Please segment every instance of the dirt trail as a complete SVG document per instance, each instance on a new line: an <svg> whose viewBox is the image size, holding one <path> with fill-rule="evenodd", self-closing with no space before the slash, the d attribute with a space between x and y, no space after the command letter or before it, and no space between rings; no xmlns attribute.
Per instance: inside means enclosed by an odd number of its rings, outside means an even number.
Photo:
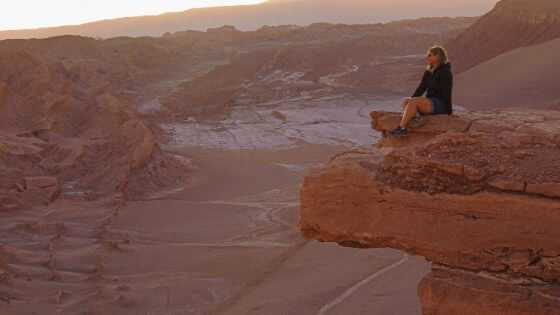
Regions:
<svg viewBox="0 0 560 315"><path fill-rule="evenodd" d="M338 304L351 295L361 287L379 276L406 262L410 256L404 252L402 258L398 261L382 269L375 272L352 286L345 291L340 295L333 300L323 306L317 313L319 315L326 314L326 312Z"/></svg>

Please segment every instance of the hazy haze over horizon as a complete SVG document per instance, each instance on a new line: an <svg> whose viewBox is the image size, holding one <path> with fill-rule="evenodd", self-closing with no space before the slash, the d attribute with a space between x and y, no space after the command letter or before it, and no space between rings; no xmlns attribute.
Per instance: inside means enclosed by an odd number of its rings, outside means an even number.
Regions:
<svg viewBox="0 0 560 315"><path fill-rule="evenodd" d="M19 0L2 9L0 13L0 31L10 30L40 28L82 24L106 19L161 14L168 12L183 11L193 8L253 4L264 2L266 0L166 0L162 1L140 0L120 0L116 1L104 0L84 0L80 1L64 0L43 1L37 0Z"/></svg>

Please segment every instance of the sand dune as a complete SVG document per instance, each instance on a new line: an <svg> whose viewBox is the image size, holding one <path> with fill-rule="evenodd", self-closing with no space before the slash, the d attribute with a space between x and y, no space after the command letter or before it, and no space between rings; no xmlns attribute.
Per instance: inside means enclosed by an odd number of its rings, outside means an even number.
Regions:
<svg viewBox="0 0 560 315"><path fill-rule="evenodd" d="M470 109L491 109L511 107L517 107L523 105L533 106L547 104L560 99L560 74L558 70L560 63L560 39L555 39L542 44L516 49L501 55L457 75L454 84L454 103L463 105Z"/></svg>
<svg viewBox="0 0 560 315"><path fill-rule="evenodd" d="M500 0L492 10L481 17L470 27L446 45L454 63L454 71L457 73L461 72L513 49L542 43L560 36L560 2L556 0Z"/></svg>

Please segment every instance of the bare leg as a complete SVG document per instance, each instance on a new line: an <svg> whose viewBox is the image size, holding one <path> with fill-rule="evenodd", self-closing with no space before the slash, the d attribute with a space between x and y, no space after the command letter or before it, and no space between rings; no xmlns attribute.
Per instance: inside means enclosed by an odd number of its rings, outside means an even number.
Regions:
<svg viewBox="0 0 560 315"><path fill-rule="evenodd" d="M405 129L408 124L414 117L418 112L425 114L431 113L431 104L429 100L425 97L416 97L412 99L412 100L408 102L404 111L403 116L400 123L400 128Z"/></svg>

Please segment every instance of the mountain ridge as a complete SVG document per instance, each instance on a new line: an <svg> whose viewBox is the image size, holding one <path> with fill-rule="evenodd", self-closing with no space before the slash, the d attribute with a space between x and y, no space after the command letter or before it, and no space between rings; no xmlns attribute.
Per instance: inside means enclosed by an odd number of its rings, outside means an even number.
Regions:
<svg viewBox="0 0 560 315"><path fill-rule="evenodd" d="M286 24L307 25L317 22L340 23L349 23L354 24L384 22L422 16L478 16L487 11L494 0L483 0L471 1L468 5L454 3L440 9L430 9L420 2L412 4L402 0L385 5L384 10L373 10L374 6L370 1L356 0L347 1L342 4L333 0L326 6L324 1L311 0L296 2L265 2L260 4L203 8L195 8L180 12L170 12L159 15L135 17L126 17L67 26L21 30L12 30L0 31L0 39L19 38L42 38L67 34L106 38L118 36L160 36L165 33L186 30L202 30L219 27L223 25L232 25L242 30L254 30L266 25L281 25Z"/></svg>

